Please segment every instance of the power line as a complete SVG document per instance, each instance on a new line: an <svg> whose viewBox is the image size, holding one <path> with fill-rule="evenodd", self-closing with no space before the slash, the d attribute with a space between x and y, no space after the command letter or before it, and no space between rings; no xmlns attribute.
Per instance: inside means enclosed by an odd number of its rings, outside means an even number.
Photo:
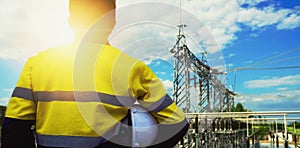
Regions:
<svg viewBox="0 0 300 148"><path fill-rule="evenodd" d="M269 62L261 64L262 65L267 65L280 63L292 60L300 58L300 56L296 56L294 57L288 58L276 61L272 62Z"/></svg>
<svg viewBox="0 0 300 148"><path fill-rule="evenodd" d="M296 69L300 68L300 66L287 66L285 67L274 67L260 68L237 68L229 69L230 71L234 71L249 70L274 70L289 69Z"/></svg>
<svg viewBox="0 0 300 148"><path fill-rule="evenodd" d="M273 56L257 62L249 65L247 66L241 67L243 68L247 68L254 67L255 66L264 64L266 62L279 57L295 51L300 50L300 47L299 47L292 49L286 52Z"/></svg>
<svg viewBox="0 0 300 148"><path fill-rule="evenodd" d="M273 56L257 62L244 67L238 68L231 68L227 70L230 71L234 71L234 84L233 89L235 92L237 80L237 71L240 71L245 70L243 71L250 70L275 70L292 69L299 69L300 67L300 66L294 66L276 67L271 67L257 68L253 68L254 66L261 65L267 65L284 62L291 60L297 59L300 58L300 56L297 56L289 58L283 59L276 61L271 62L270 59L271 60L287 54L295 51L300 50L300 47L298 47L293 49L292 49L286 52ZM268 62L269 60L270 62Z"/></svg>

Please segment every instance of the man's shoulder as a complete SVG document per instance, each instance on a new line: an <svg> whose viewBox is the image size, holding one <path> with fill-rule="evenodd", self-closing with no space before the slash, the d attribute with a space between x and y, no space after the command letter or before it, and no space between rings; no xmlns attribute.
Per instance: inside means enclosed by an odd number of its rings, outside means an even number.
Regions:
<svg viewBox="0 0 300 148"><path fill-rule="evenodd" d="M109 47L105 49L108 54L114 54L114 58L113 60L115 64L116 68L117 66L121 67L126 68L124 67L131 68L131 70L135 70L139 69L140 70L145 70L143 69L148 68L147 64L142 61L142 60L135 57L131 55L129 54L131 53L127 53L119 49L112 46ZM106 56L110 57L112 56L110 56L106 54Z"/></svg>
<svg viewBox="0 0 300 148"><path fill-rule="evenodd" d="M124 60L128 62L130 61L139 62L140 62L140 60L132 56L118 48L110 45L106 45L105 49L104 47L104 52L102 53L107 54L108 54L116 56L117 59L120 60Z"/></svg>
<svg viewBox="0 0 300 148"><path fill-rule="evenodd" d="M44 50L39 51L38 53L30 57L27 61L31 63L37 63L46 62L50 60L53 61L58 59L67 58L71 56L72 54L71 55L70 45L62 45L64 46L59 46L51 48L48 48Z"/></svg>

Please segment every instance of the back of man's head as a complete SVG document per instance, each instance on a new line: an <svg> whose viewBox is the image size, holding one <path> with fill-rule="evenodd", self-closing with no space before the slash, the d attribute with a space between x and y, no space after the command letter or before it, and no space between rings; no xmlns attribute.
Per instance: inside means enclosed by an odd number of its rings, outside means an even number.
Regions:
<svg viewBox="0 0 300 148"><path fill-rule="evenodd" d="M113 15L110 16L115 17L114 10L115 12L116 7L115 0L70 0L69 3L69 8L70 16L69 20L70 24L73 29L78 29L78 28L82 29L86 29L91 25L98 19L102 17L105 14L111 11L112 11ZM116 18L112 18L113 20Z"/></svg>

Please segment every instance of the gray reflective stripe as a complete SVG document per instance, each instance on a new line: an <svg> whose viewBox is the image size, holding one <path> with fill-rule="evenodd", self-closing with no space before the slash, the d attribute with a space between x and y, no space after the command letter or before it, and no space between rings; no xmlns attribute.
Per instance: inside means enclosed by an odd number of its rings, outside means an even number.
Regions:
<svg viewBox="0 0 300 148"><path fill-rule="evenodd" d="M156 113L161 111L166 108L173 103L173 101L168 94L163 97L161 99L150 106L146 108L153 112Z"/></svg>
<svg viewBox="0 0 300 148"><path fill-rule="evenodd" d="M100 102L116 106L123 106L130 105L123 102L133 102L132 99L134 98L127 96L116 96L102 93L94 92L82 92L62 91L56 91L54 92L36 92L34 93L37 99L42 102L61 101L68 101L87 102Z"/></svg>
<svg viewBox="0 0 300 148"><path fill-rule="evenodd" d="M45 135L37 134L37 144L39 145L53 147L65 147L78 148L91 147L95 147L103 143L107 141L104 138L100 137L91 137L73 136L59 136Z"/></svg>
<svg viewBox="0 0 300 148"><path fill-rule="evenodd" d="M16 87L13 92L12 97L16 97L21 98L28 100L32 100L33 102L33 94L31 89L24 88L20 87Z"/></svg>

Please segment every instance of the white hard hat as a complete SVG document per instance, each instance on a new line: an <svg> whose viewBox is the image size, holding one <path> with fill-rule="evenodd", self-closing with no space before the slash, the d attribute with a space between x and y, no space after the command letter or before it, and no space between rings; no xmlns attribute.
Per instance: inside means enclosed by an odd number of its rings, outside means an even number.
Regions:
<svg viewBox="0 0 300 148"><path fill-rule="evenodd" d="M131 147L145 147L150 146L156 142L154 142L158 134L158 125L156 120L148 110L137 104L134 104L127 116L119 123L121 123L119 127L118 129L117 127L118 134L110 140L115 143L119 144L120 145Z"/></svg>
<svg viewBox="0 0 300 148"><path fill-rule="evenodd" d="M132 131L132 147L141 147L150 146L154 141L157 136L158 132L158 128L156 119L145 109L139 105L134 105L131 109L131 113Z"/></svg>

